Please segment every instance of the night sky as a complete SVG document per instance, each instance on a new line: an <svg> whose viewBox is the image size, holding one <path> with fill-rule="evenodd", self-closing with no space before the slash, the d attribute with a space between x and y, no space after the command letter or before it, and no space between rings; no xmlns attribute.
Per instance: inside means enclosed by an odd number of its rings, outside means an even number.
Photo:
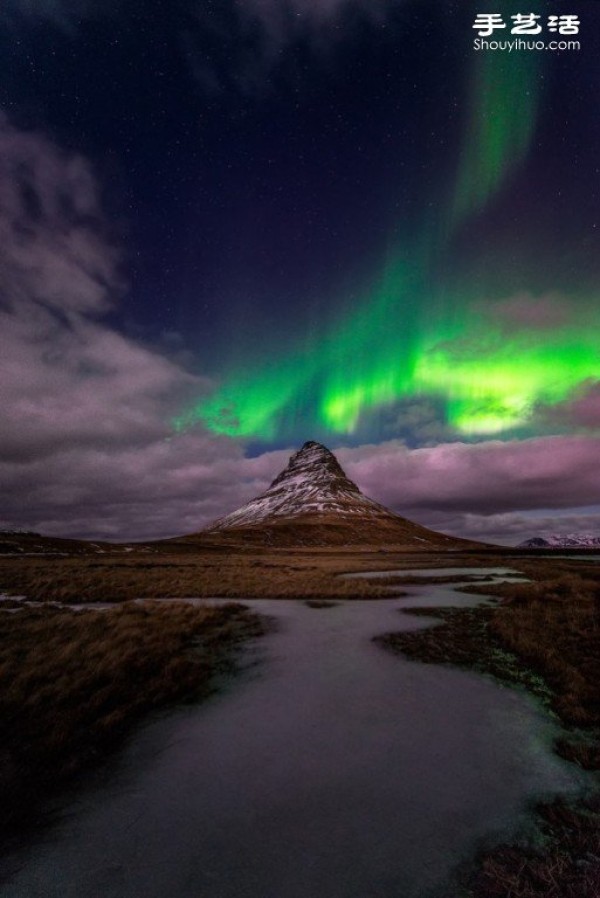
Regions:
<svg viewBox="0 0 600 898"><path fill-rule="evenodd" d="M5 0L0 28L0 178L1 526L31 528L48 534L115 539L159 537L194 531L263 490L293 450L310 438L326 443L365 492L407 517L454 534L511 543L542 532L600 532L600 304L600 6L597 2L369 0ZM475 50L477 13L499 13L506 24L486 40L579 41L579 50ZM511 36L512 15L537 14L541 34ZM579 34L549 32L548 16L578 16Z"/></svg>

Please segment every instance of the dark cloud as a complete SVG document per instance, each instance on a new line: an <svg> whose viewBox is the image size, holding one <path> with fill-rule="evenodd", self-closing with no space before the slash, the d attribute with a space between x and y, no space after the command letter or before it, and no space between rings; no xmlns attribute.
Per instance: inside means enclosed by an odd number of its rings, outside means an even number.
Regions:
<svg viewBox="0 0 600 898"><path fill-rule="evenodd" d="M543 420L548 421L550 425L554 426L595 430L600 429L600 381L585 382L568 400L551 407L543 408Z"/></svg>
<svg viewBox="0 0 600 898"><path fill-rule="evenodd" d="M410 441L411 445L427 446L451 440L455 435L454 429L443 421L442 409L431 399L424 397L403 400L396 405L390 407L388 411L382 413L378 408L377 412L382 422L382 433L398 438Z"/></svg>
<svg viewBox="0 0 600 898"><path fill-rule="evenodd" d="M6 486L5 525L34 527L46 533L122 539L157 537L192 532L263 491L286 462L292 448L268 453L252 459L246 458L242 446L226 438L190 433L167 439L148 439L145 444L103 450L97 446L74 445L46 458L19 464L0 464L0 475ZM543 530L563 531L594 530L600 522L599 516L571 510L578 502L582 507L600 501L595 465L599 446L597 441L555 437L528 441L524 444L499 443L475 445L451 444L411 451L396 443L339 450L338 454L348 472L365 492L405 515L435 529L486 541L513 544ZM536 462L528 476L523 473L521 462ZM547 508L545 516L527 514L535 508Z"/></svg>
<svg viewBox="0 0 600 898"><path fill-rule="evenodd" d="M151 538L193 532L264 490L275 474L287 461L288 452L270 453L256 459L245 459L242 447L227 439L198 434L189 434L167 439L149 439L144 445L108 450L97 447L75 445L48 458L19 465L0 464L0 477L5 485L5 502L2 526L29 527L48 534L114 539Z"/></svg>
<svg viewBox="0 0 600 898"><path fill-rule="evenodd" d="M467 513L461 514L422 512L418 514L420 522L434 529L466 538L489 543L512 546L536 536L545 536L550 534L593 533L600 535L600 513L581 513L557 511L556 513L545 513L507 512L498 514L480 515Z"/></svg>
<svg viewBox="0 0 600 898"><path fill-rule="evenodd" d="M588 436L549 436L520 441L492 441L474 444L456 442L425 448L410 450L397 441L341 450L339 455L350 476L360 484L364 491L402 513L409 513L413 510L441 510L449 512L492 514L501 512L541 508L556 509L588 506L600 502L600 483L597 470L597 461L600 450L600 438Z"/></svg>
<svg viewBox="0 0 600 898"><path fill-rule="evenodd" d="M117 304L123 289L118 252L107 231L94 172L84 158L64 152L40 133L17 131L4 117L0 122L0 352L4 364L0 388L0 479L3 499L0 526L21 526L61 535L124 538L169 535L194 530L263 489L287 457L287 452L245 461L241 445L200 431L174 436L169 420L191 396L202 395L211 385L186 370L170 347L169 355L123 336L104 322L103 315Z"/></svg>
<svg viewBox="0 0 600 898"><path fill-rule="evenodd" d="M25 306L32 312L31 304L55 314L67 315L105 312L123 289L118 267L118 250L111 243L101 212L97 186L88 163L79 155L64 153L42 135L35 132L22 132L12 127L4 115L0 114L0 274L4 305L15 311Z"/></svg>
<svg viewBox="0 0 600 898"><path fill-rule="evenodd" d="M192 519L195 505L199 522L221 511L218 492L223 486L225 503L232 482L241 484L223 464L239 462L243 451L231 442L200 433L171 439L170 418L192 394L200 394L210 386L170 357L127 338L105 324L101 316L117 302L122 289L118 253L107 234L93 171L83 158L64 153L41 134L17 132L4 118L0 123L0 353L4 362L0 389L0 478L3 488L3 525L33 526L53 533L123 535L178 531L182 500Z"/></svg>
<svg viewBox="0 0 600 898"><path fill-rule="evenodd" d="M65 154L40 134L18 132L4 119L0 121L0 339L3 363L0 397L3 410L3 426L0 435L0 460L19 462L39 459L74 446L95 445L105 447L137 444L168 435L167 416L171 405L204 384L162 355L133 342L103 324L100 316L114 305L122 291L118 251L109 240L92 171L83 158Z"/></svg>

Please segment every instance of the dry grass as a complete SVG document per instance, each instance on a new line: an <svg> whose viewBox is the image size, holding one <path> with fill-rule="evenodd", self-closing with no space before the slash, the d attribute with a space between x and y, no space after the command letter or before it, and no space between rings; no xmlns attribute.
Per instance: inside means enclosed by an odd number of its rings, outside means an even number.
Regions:
<svg viewBox="0 0 600 898"><path fill-rule="evenodd" d="M262 619L241 606L197 607L177 602L166 604L128 604L106 611L76 611L48 608L0 613L0 800L3 812L1 827L4 835L30 820L39 796L55 789L118 745L135 722L148 711L169 703L202 695L211 689L214 674L232 662L231 650L241 639L263 632Z"/></svg>
<svg viewBox="0 0 600 898"><path fill-rule="evenodd" d="M471 893L481 898L598 898L600 894L600 805L597 798L573 808L561 800L541 806L538 810L541 828L546 844L543 851L527 850L517 846L503 845L485 855L471 882Z"/></svg>
<svg viewBox="0 0 600 898"><path fill-rule="evenodd" d="M444 626L412 633L389 634L381 640L385 645L417 659L438 663L451 663L484 670L501 679L522 683L528 680L530 690L545 683L545 688L536 690L549 696L553 709L568 727L597 728L600 724L600 569L577 573L573 565L567 570L542 563L539 568L529 564L526 573L534 579L529 583L512 583L471 585L463 591L497 595L502 602L494 608L484 607L473 609L418 609L413 613L443 618Z"/></svg>
<svg viewBox="0 0 600 898"><path fill-rule="evenodd" d="M517 565L533 582L472 586L466 591L497 595L502 601L496 608L458 609L417 609L415 613L443 618L443 624L430 630L389 635L381 640L386 646L416 659L478 669L506 681L523 685L552 707L566 728L566 735L555 745L559 754L589 770L600 770L600 568L590 564L541 560ZM533 851L518 845L502 846L481 856L475 873L469 877L467 893L475 898L600 898L600 796L572 806L561 800L541 807L538 818L545 842L543 850Z"/></svg>
<svg viewBox="0 0 600 898"><path fill-rule="evenodd" d="M419 631L386 634L375 639L381 645L415 660L440 664L450 664L490 675L503 682L524 687L549 705L553 694L543 679L512 653L505 650L501 644L490 638L489 626L496 612L490 608L428 608L405 609L416 616L433 617L443 620L443 625Z"/></svg>
<svg viewBox="0 0 600 898"><path fill-rule="evenodd" d="M414 553L374 547L276 549L251 546L194 546L189 543L173 543L171 551L164 547L157 553L144 552L93 554L64 557L0 557L0 592L11 595L25 595L30 599L65 603L118 602L136 598L177 598L200 597L245 598L382 598L390 595L380 580L345 580L340 574L352 572L454 566L503 565L507 559L488 552L479 554L451 552ZM400 576L384 580L387 587L412 580ZM411 582L427 582L420 578Z"/></svg>
<svg viewBox="0 0 600 898"><path fill-rule="evenodd" d="M0 591L10 595L24 595L33 600L67 603L119 602L135 598L176 598L199 597L248 598L354 598L383 597L390 594L377 582L343 579L337 574L357 567L357 558L343 553L261 552L239 554L232 551L224 554L204 553L181 555L81 557L57 558L0 558ZM371 561L374 565L381 557L376 555Z"/></svg>
<svg viewBox="0 0 600 898"><path fill-rule="evenodd" d="M543 676L554 693L553 708L567 726L595 727L600 725L600 578L600 569L581 575L572 570L549 579L547 570L537 571L538 580L522 584L499 584L492 589L484 586L480 591L493 592L502 599L502 604L494 611L489 624L490 634L501 646L515 654L523 663ZM537 573L529 569L530 577Z"/></svg>

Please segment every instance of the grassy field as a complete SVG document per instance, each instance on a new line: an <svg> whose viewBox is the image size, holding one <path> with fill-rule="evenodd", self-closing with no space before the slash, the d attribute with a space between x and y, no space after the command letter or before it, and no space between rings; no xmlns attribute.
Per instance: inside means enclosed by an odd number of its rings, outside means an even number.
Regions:
<svg viewBox="0 0 600 898"><path fill-rule="evenodd" d="M442 625L422 631L392 634L378 639L384 646L420 661L452 664L490 674L500 680L528 688L560 718L565 734L554 746L560 755L593 772L600 770L600 568L592 563L525 559L517 565L531 579L531 583L508 583L467 587L467 591L496 595L501 599L499 606L470 609L416 609L411 612L443 619ZM463 894L480 898L596 898L600 895L600 792L574 805L559 800L538 808L539 827L545 843L544 850L530 850L518 845L504 845L482 856Z"/></svg>
<svg viewBox="0 0 600 898"><path fill-rule="evenodd" d="M215 674L232 668L235 647L243 640L263 632L264 620L240 605L228 604L216 608L177 603L129 603L104 611L28 607L15 613L0 612L0 833L3 839L35 821L40 802L119 745L135 723L152 709L205 695L213 688Z"/></svg>
<svg viewBox="0 0 600 898"><path fill-rule="evenodd" d="M378 598L390 595L380 579L347 580L339 575L352 572L453 566L507 565L507 557L493 553L404 552L378 548L334 548L286 549L251 547L199 547L193 551L186 544L183 551L139 552L68 556L0 556L0 592L9 595L24 595L33 600L67 603L119 602L135 598L184 598L188 597L330 599ZM385 579L387 584L416 582L408 578Z"/></svg>
<svg viewBox="0 0 600 898"><path fill-rule="evenodd" d="M391 561L380 553L363 553L335 550L318 552L258 549L250 552L203 552L181 555L158 554L154 555L59 557L0 557L0 592L10 595L24 595L33 600L67 603L119 602L135 598L175 598L198 597L247 598L357 598L380 597L388 594L377 581L347 580L338 575L347 571L377 569Z"/></svg>

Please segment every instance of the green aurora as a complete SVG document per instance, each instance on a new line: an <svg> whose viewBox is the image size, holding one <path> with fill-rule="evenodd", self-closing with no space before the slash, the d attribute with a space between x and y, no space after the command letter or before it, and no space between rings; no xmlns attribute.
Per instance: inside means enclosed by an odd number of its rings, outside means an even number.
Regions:
<svg viewBox="0 0 600 898"><path fill-rule="evenodd" d="M534 135L540 100L538 72L539 66L535 52L503 53L476 53L468 89L467 112L452 205L451 222L454 227L469 216L483 209L525 157Z"/></svg>
<svg viewBox="0 0 600 898"><path fill-rule="evenodd" d="M329 434L355 433L363 416L415 397L433 397L444 410L445 423L464 435L487 435L525 426L537 408L564 401L586 382L600 379L600 354L589 317L569 299L574 314L554 327L507 326L496 313L502 304L479 295L466 273L461 290L454 287L452 296L436 287L434 259L448 247L466 221L473 221L500 195L526 156L534 135L540 104L537 53L476 53L466 90L462 143L441 221L420 228L411 245L397 250L355 308L313 339L261 362L244 360L212 395L199 401L173 421L177 431L201 422L215 433L266 441L293 435L298 418Z"/></svg>
<svg viewBox="0 0 600 898"><path fill-rule="evenodd" d="M382 291L367 313L357 315L309 356L292 355L245 378L240 374L177 421L178 430L201 418L214 433L271 440L294 425L295 411L303 396L311 396L321 427L330 432L348 434L354 432L364 412L408 398L429 396L445 400L446 422L465 435L491 434L525 425L537 407L564 401L587 381L600 379L600 354L595 329L584 316L558 328L534 330L524 326L511 328L495 318L493 304L483 313L466 312L464 323L441 322L436 329L417 327L415 319L396 328L385 321L393 301L402 296L401 274L397 272L393 280L396 290Z"/></svg>

